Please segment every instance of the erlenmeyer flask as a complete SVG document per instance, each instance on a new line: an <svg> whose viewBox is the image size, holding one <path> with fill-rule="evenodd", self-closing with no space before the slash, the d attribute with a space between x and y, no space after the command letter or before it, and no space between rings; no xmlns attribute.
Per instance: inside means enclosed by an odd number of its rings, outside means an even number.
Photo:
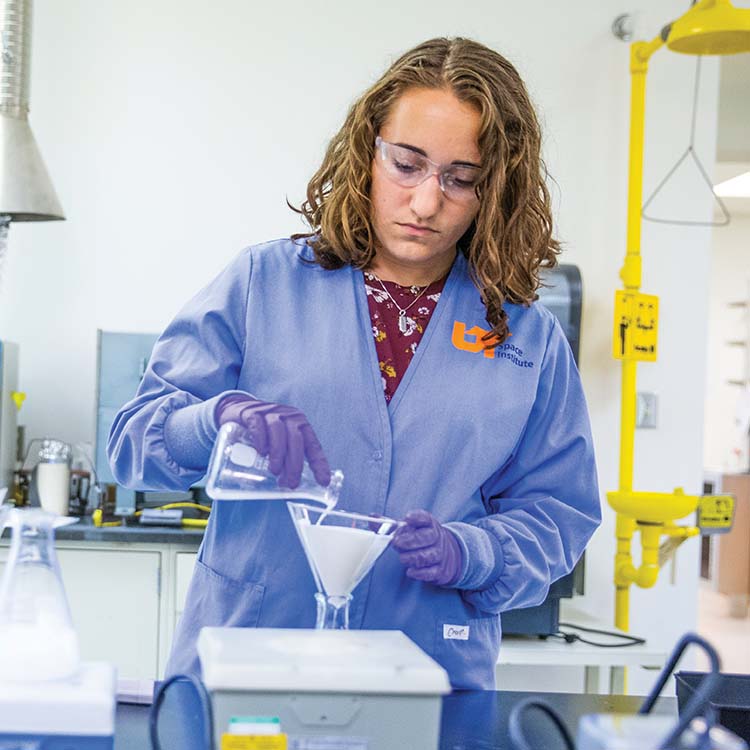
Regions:
<svg viewBox="0 0 750 750"><path fill-rule="evenodd" d="M296 499L322 503L329 508L337 504L343 481L343 472L333 469L328 487L318 484L309 465L305 462L298 487L293 489L278 486L277 477L269 470L269 458L260 455L248 441L246 432L239 424L228 422L221 427L214 446L207 473L206 492L214 500L241 500Z"/></svg>
<svg viewBox="0 0 750 750"><path fill-rule="evenodd" d="M73 625L54 548L54 530L58 517L39 508L9 509L4 524L12 527L11 548L0 586L0 680L49 680L64 679L75 673L79 665L79 650L77 637Z"/></svg>

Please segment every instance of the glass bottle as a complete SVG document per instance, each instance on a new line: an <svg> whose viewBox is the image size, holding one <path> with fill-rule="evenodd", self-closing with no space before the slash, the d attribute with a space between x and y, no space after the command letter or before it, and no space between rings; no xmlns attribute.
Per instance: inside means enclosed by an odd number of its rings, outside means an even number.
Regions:
<svg viewBox="0 0 750 750"><path fill-rule="evenodd" d="M41 441L36 468L36 477L37 489L41 506L50 513L62 516L68 516L70 489L70 477L72 450L70 445L59 440L46 438Z"/></svg>
<svg viewBox="0 0 750 750"><path fill-rule="evenodd" d="M7 510L3 525L10 525L12 529L11 548L0 586L0 680L53 680L69 678L79 667L79 651L78 640L73 625L54 548L54 527L68 521L38 508L13 509Z"/></svg>

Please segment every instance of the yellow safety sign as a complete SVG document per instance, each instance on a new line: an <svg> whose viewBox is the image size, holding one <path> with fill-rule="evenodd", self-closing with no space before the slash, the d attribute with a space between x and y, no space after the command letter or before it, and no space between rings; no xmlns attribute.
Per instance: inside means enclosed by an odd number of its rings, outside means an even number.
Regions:
<svg viewBox="0 0 750 750"><path fill-rule="evenodd" d="M731 530L733 524L735 504L735 498L731 495L705 495L700 498L698 506L698 524L703 534L720 533L725 533Z"/></svg>
<svg viewBox="0 0 750 750"><path fill-rule="evenodd" d="M613 344L613 355L615 359L625 359L641 361L657 361L658 301L658 296L621 290L616 290Z"/></svg>
<svg viewBox="0 0 750 750"><path fill-rule="evenodd" d="M221 735L221 750L287 750L288 745L286 734L265 735L235 735L226 733Z"/></svg>

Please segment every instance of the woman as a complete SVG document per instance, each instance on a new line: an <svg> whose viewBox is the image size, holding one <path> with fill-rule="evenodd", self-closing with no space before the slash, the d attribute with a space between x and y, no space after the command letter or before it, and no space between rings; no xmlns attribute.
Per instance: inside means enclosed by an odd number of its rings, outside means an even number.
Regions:
<svg viewBox="0 0 750 750"><path fill-rule="evenodd" d="M297 486L304 456L321 484L329 482L329 464L343 470L345 478L341 508L405 519L391 546L356 590L349 617L352 628L401 629L448 670L454 688L492 688L501 632L499 612L542 602L551 582L571 570L601 519L591 434L579 377L562 330L548 310L535 303L540 268L554 266L559 249L552 232L537 118L514 66L494 51L467 39L433 39L406 53L355 103L308 186L307 200L300 209L312 232L247 249L185 307L159 339L136 397L118 413L108 447L114 475L125 486L147 489L185 489L202 478L219 425L229 420L244 424L284 486ZM169 672L199 671L194 644L202 625L313 627L315 585L283 502L214 503L172 652Z"/></svg>

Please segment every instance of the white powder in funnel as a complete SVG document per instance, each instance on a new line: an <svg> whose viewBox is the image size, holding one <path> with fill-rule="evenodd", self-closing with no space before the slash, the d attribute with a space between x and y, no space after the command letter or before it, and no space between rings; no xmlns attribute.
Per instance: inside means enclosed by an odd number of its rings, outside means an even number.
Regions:
<svg viewBox="0 0 750 750"><path fill-rule="evenodd" d="M345 596L349 594L369 570L372 565L388 544L390 540L390 536L380 535L368 530L335 526L299 524L299 529L304 539L311 562L316 567L326 594L330 596Z"/></svg>

